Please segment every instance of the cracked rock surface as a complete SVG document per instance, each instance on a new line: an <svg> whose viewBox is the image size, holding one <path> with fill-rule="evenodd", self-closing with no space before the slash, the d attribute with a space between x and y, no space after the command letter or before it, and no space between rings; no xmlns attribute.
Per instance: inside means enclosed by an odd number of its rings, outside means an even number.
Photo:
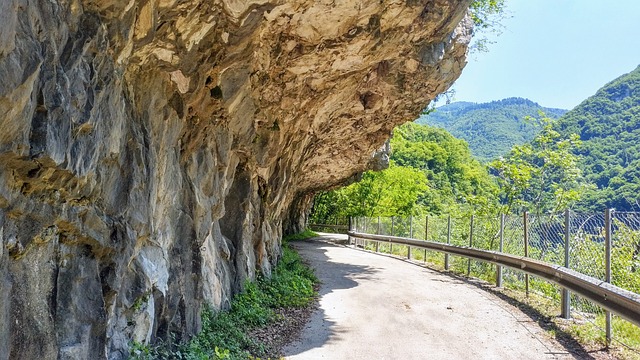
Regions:
<svg viewBox="0 0 640 360"><path fill-rule="evenodd" d="M225 308L246 279L269 271L280 255L281 232L300 230L314 191L339 184L370 167L384 167L384 143L394 126L414 119L435 96L447 89L463 69L472 26L465 14L470 0L342 1L211 0L1 0L0 9L0 359L126 359L131 341L150 343L174 335L179 341L198 331L202 307Z"/></svg>

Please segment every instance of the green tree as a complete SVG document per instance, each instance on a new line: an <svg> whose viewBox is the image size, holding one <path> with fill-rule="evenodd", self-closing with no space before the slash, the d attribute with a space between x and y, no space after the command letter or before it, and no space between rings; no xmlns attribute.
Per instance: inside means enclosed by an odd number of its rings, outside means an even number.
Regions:
<svg viewBox="0 0 640 360"><path fill-rule="evenodd" d="M409 123L396 128L391 143L392 152L390 169L379 172L365 172L359 182L338 190L318 194L315 199L312 214L312 221L325 223L340 218L351 216L400 216L417 215L425 212L433 214L471 212L481 212L493 207L497 187L484 166L472 157L466 142L455 138L444 130L413 123Z"/></svg>
<svg viewBox="0 0 640 360"><path fill-rule="evenodd" d="M474 23L475 28L474 31L474 41L471 46L471 51L478 51L487 52L487 45L492 42L488 38L488 34L494 33L492 34L500 35L502 30L502 26L500 22L505 16L505 0L475 0L470 4L469 12Z"/></svg>
<svg viewBox="0 0 640 360"><path fill-rule="evenodd" d="M505 9L505 4L504 0L474 0L470 7L470 13L476 27L482 29L486 29L496 27L496 21L503 16Z"/></svg>
<svg viewBox="0 0 640 360"><path fill-rule="evenodd" d="M395 129L391 144L392 152L391 159L401 166L411 167L422 171L428 179L428 187L419 200L428 212L433 214L461 212L483 212L492 208L497 190L496 184L483 165L472 157L467 143L463 140L457 139L444 130L414 123L407 123Z"/></svg>
<svg viewBox="0 0 640 360"><path fill-rule="evenodd" d="M397 166L392 161L389 168L379 172L369 171L364 173L360 181L340 189L328 192L319 193L314 200L314 207L312 213L312 220L316 222L327 222L337 218L343 218L353 216L406 216L419 214L422 210L418 200L420 196L427 188L427 179L421 171L408 167Z"/></svg>
<svg viewBox="0 0 640 360"><path fill-rule="evenodd" d="M551 212L555 212L570 206L580 199L581 194L589 187L583 178L578 164L580 159L573 151L581 144L578 136L574 134L564 137L553 128L553 121L541 113L540 123L542 130L530 143L514 147L508 156L491 162L490 167L498 178L501 190L502 201L505 206L504 212L527 210L533 211L537 214Z"/></svg>

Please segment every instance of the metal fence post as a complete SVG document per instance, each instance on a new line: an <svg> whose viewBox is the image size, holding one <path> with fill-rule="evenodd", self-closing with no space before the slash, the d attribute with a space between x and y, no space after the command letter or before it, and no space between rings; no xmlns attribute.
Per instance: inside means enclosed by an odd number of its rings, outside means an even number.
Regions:
<svg viewBox="0 0 640 360"><path fill-rule="evenodd" d="M428 241L428 237L429 231L428 233L429 221L429 215L426 215L425 222L425 240ZM424 249L424 261L426 264L427 256L427 251L428 250Z"/></svg>
<svg viewBox="0 0 640 360"><path fill-rule="evenodd" d="M610 284L612 279L611 272L611 260L612 238L612 209L606 209L605 212L605 281ZM606 311L605 315L606 325L606 342L608 347L611 343L612 336L611 329L611 311Z"/></svg>
<svg viewBox="0 0 640 360"><path fill-rule="evenodd" d="M357 230L362 232L366 232L365 228L364 230L362 224L362 222L363 218L361 217L356 217L356 228ZM361 240L356 239L356 244L362 246L364 246L363 245L365 241L364 239L359 239Z"/></svg>
<svg viewBox="0 0 640 360"><path fill-rule="evenodd" d="M350 217L349 215L349 231L353 231L354 230L352 226L353 226L352 219L351 215ZM352 238L349 234L348 238L348 242L350 246L352 243ZM337 220L336 221L337 223Z"/></svg>
<svg viewBox="0 0 640 360"><path fill-rule="evenodd" d="M413 218L414 217L410 216L410 222L409 226L410 224L409 234L409 238L412 238L413 240Z"/></svg>
<svg viewBox="0 0 640 360"><path fill-rule="evenodd" d="M359 232L359 217L355 217L354 220L354 227L356 232ZM357 238L355 238L355 245L357 248L359 241L359 239Z"/></svg>
<svg viewBox="0 0 640 360"><path fill-rule="evenodd" d="M450 244L451 242L451 215L448 215L447 235L447 244ZM449 254L447 253L445 253L444 266L445 270L449 270Z"/></svg>
<svg viewBox="0 0 640 360"><path fill-rule="evenodd" d="M564 238L565 242L564 267L569 268L570 266L570 240L571 236L570 219L570 211L568 208L565 212L565 231ZM570 319L570 293L568 289L564 288L562 289L561 306L561 317L565 319Z"/></svg>
<svg viewBox="0 0 640 360"><path fill-rule="evenodd" d="M391 220L391 236L394 236L394 223L395 219L392 215ZM389 243L389 253L392 254L393 244L391 243Z"/></svg>
<svg viewBox="0 0 640 360"><path fill-rule="evenodd" d="M504 236L504 235L505 214L501 214L500 217L499 241L499 252L503 252ZM498 265L496 267L496 286L499 288L503 287L502 282L503 278L502 273L502 266Z"/></svg>
<svg viewBox="0 0 640 360"><path fill-rule="evenodd" d="M409 238L413 238L413 225L412 216L410 216L410 222L409 227L410 225L409 234ZM407 245L407 259L411 260L411 246Z"/></svg>
<svg viewBox="0 0 640 360"><path fill-rule="evenodd" d="M524 234L524 256L528 258L528 243L529 239L528 228L528 213L526 210L523 214ZM525 289L526 295L528 298L529 294L529 274L525 274Z"/></svg>
<svg viewBox="0 0 640 360"><path fill-rule="evenodd" d="M472 248L473 246L473 240L474 220L474 215L471 215L470 222L470 226L469 243L469 247ZM467 275L468 276L470 276L471 266L471 258L468 258Z"/></svg>
<svg viewBox="0 0 640 360"><path fill-rule="evenodd" d="M380 216L378 216L377 233L379 236L381 233L381 223ZM379 252L379 241L376 241L376 245L375 250L377 252Z"/></svg>

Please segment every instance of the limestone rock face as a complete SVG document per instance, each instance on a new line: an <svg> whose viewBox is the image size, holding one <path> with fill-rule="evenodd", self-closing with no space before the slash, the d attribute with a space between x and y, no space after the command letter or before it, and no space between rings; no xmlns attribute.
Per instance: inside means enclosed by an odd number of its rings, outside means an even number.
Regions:
<svg viewBox="0 0 640 360"><path fill-rule="evenodd" d="M131 342L153 342L173 334L183 339L198 331L202 307L225 308L246 279L269 271L279 258L282 229L299 230L315 190L333 186L370 167L384 166L384 155L374 156L397 124L414 119L427 103L454 82L463 67L472 25L465 16L469 0L339 1L313 0L1 0L0 13L0 359L125 359Z"/></svg>

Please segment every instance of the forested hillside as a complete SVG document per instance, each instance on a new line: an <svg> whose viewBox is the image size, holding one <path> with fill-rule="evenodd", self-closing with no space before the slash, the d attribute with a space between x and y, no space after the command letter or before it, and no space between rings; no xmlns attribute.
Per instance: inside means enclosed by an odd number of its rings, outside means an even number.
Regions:
<svg viewBox="0 0 640 360"><path fill-rule="evenodd" d="M472 154L482 161L488 161L506 154L515 145L519 145L531 141L540 129L534 123L525 121L526 116L538 117L540 111L544 112L549 118L556 118L564 114L566 110L543 107L531 100L520 98L509 98L507 99L485 103L457 102L439 107L429 114L421 116L416 122L446 129L453 135L468 142Z"/></svg>
<svg viewBox="0 0 640 360"><path fill-rule="evenodd" d="M579 135L583 144L577 151L582 157L580 165L587 180L598 187L587 192L579 204L582 209L599 209L610 207L620 210L640 210L640 66L633 71L618 78L607 84L594 95L563 116L556 124L557 130L564 135L574 133Z"/></svg>

